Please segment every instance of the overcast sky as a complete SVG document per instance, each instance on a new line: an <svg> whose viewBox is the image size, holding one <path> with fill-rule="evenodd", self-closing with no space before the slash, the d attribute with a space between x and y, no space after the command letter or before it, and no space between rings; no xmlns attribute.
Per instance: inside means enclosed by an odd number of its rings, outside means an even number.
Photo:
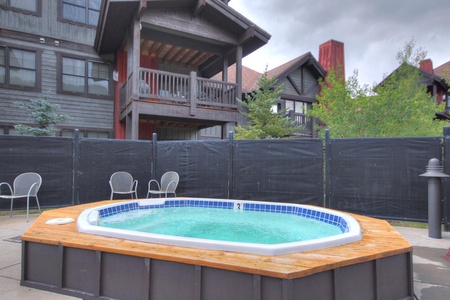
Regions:
<svg viewBox="0 0 450 300"><path fill-rule="evenodd" d="M450 0L277 0L230 0L229 5L273 36L266 45L244 58L243 65L262 73L267 65L269 70L310 51L317 60L319 45L331 39L344 42L346 79L352 75L354 70L358 70L358 80L361 85L381 82L384 74L388 74L398 67L396 55L408 41L415 40L416 49L421 48L427 51L427 58L432 59L434 69L450 60Z"/></svg>

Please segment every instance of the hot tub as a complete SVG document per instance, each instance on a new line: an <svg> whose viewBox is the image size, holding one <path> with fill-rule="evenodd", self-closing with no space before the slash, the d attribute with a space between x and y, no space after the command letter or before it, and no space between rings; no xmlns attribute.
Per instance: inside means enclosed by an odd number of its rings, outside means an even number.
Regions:
<svg viewBox="0 0 450 300"><path fill-rule="evenodd" d="M387 221L351 214L359 225L363 234L361 240L323 249L272 256L230 251L210 250L137 241L80 232L76 222L65 224L48 224L47 221L57 218L71 218L77 221L87 209L109 206L126 205L135 201L104 201L44 211L22 236L22 260L21 285L85 299L138 299L197 300L201 299L234 300L322 299L327 300L354 299L413 299L412 247Z"/></svg>
<svg viewBox="0 0 450 300"><path fill-rule="evenodd" d="M80 232L137 241L193 248L239 252L264 255L281 255L314 250L337 246L361 240L361 230L357 221L352 217L344 213L313 206L295 204L236 200L188 198L166 198L155 200L151 199L131 201L126 203L114 203L88 209L81 213L77 221L77 227ZM326 237L272 244L253 242L224 241L212 238L210 239L160 234L138 231L130 229L121 229L99 226L100 219L127 213L131 211L152 211L175 207L184 209L193 207L224 211L221 215L230 210L245 212L267 212L266 217L250 224L245 223L241 226L251 226L256 227L265 222L269 223L264 225L270 226L270 222L265 219L276 213L278 218L282 216L296 216L294 220L304 218L318 221L316 226L327 225L334 227L340 233L331 235ZM220 216L216 218L216 222L226 222ZM312 227L312 232L316 229Z"/></svg>

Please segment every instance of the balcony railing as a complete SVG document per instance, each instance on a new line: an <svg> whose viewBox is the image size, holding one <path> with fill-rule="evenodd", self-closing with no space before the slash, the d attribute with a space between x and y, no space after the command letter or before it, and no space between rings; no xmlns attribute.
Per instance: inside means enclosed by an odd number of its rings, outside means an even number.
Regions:
<svg viewBox="0 0 450 300"><path fill-rule="evenodd" d="M135 81L132 73L126 83L122 86L120 95L121 105L123 109L129 100L146 100L164 103L172 103L189 105L197 107L209 107L237 110L236 96L237 98L237 84L197 77L195 72L191 72L190 75L186 75L144 68L140 68L138 76L139 80ZM138 86L134 88L132 82L138 82Z"/></svg>
<svg viewBox="0 0 450 300"><path fill-rule="evenodd" d="M288 116L295 124L301 128L300 132L298 133L301 135L305 135L312 136L314 133L314 118L308 117L304 114L300 113L296 113L292 110L291 110L289 111L288 112Z"/></svg>

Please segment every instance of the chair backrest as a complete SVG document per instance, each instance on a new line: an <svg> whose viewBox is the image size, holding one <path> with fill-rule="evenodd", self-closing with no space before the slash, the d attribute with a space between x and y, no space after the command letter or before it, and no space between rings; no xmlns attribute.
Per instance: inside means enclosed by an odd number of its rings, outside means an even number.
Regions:
<svg viewBox="0 0 450 300"><path fill-rule="evenodd" d="M111 175L110 180L111 187L114 192L128 192L132 190L133 186L133 177L127 172L119 171L121 172L116 172Z"/></svg>
<svg viewBox="0 0 450 300"><path fill-rule="evenodd" d="M166 191L169 193L173 193L175 192L179 181L179 174L173 171L169 171L165 173L164 173L161 178L161 190Z"/></svg>
<svg viewBox="0 0 450 300"><path fill-rule="evenodd" d="M29 194L31 196L35 197L37 194L42 182L42 179L40 175L36 173L30 172L26 173L23 173L17 176L14 181L13 185L13 189L14 195L18 196L20 195L25 196Z"/></svg>

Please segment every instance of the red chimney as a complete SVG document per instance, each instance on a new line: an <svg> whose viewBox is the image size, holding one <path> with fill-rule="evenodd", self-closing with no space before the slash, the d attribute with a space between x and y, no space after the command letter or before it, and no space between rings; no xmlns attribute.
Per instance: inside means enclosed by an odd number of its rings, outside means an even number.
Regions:
<svg viewBox="0 0 450 300"><path fill-rule="evenodd" d="M341 68L341 74L345 81L345 69L344 48L344 44L341 42L333 40L324 43L319 46L319 62L324 69L328 72L333 68L336 72Z"/></svg>
<svg viewBox="0 0 450 300"><path fill-rule="evenodd" d="M431 59L424 59L426 60L422 60L419 64L419 68L423 70L424 71L428 72L432 74L434 74L433 64Z"/></svg>

